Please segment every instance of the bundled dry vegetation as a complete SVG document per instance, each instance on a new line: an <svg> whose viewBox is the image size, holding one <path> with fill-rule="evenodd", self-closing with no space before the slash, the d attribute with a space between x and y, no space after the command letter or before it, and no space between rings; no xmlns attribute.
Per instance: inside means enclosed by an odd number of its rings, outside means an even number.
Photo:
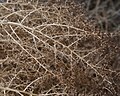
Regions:
<svg viewBox="0 0 120 96"><path fill-rule="evenodd" d="M120 48L120 36L119 32L111 33L102 32L97 28L95 26L95 22L87 19L82 6L74 3L68 0L49 0L48 2L44 2L37 0L12 0L11 2L0 4L0 96L120 96Z"/></svg>

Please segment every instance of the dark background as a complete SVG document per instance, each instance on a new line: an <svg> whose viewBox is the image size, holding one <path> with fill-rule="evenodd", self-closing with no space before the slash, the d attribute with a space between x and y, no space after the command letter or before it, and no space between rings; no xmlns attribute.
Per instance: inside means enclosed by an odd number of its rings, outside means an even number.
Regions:
<svg viewBox="0 0 120 96"><path fill-rule="evenodd" d="M100 28L108 31L111 32L115 30L120 30L120 0L74 0L79 3L84 3L84 6L88 14L87 14L89 18L97 20L98 25L100 25Z"/></svg>

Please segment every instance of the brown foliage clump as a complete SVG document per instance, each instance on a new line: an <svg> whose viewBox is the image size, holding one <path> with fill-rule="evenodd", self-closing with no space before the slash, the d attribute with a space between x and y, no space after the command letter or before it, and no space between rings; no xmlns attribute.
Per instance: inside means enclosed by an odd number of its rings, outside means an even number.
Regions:
<svg viewBox="0 0 120 96"><path fill-rule="evenodd" d="M94 21L91 21L86 18L83 7L72 2L61 0L49 0L48 2L44 2L37 0L14 0L7 3L0 4L0 96L119 96L120 94L120 58L120 33L110 33L102 32L98 29L94 27L95 25Z"/></svg>

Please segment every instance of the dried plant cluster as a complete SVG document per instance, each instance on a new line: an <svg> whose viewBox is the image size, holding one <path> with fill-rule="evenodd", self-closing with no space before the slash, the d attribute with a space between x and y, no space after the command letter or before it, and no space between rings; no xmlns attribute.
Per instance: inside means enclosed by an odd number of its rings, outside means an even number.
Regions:
<svg viewBox="0 0 120 96"><path fill-rule="evenodd" d="M46 2L38 2L39 0L14 0L8 3L0 4L0 96L120 96L120 49L120 37L118 33L112 34L114 33L109 34L105 32L102 32L98 29L93 26L95 26L94 22L87 19L85 15L83 7L72 2L65 1L59 0L53 0Z"/></svg>
<svg viewBox="0 0 120 96"><path fill-rule="evenodd" d="M84 3L86 9L88 13L88 17L94 19L98 20L97 21L98 26L99 25L102 30L107 30L109 32L113 32L113 30L120 30L120 0L74 0L79 3Z"/></svg>

